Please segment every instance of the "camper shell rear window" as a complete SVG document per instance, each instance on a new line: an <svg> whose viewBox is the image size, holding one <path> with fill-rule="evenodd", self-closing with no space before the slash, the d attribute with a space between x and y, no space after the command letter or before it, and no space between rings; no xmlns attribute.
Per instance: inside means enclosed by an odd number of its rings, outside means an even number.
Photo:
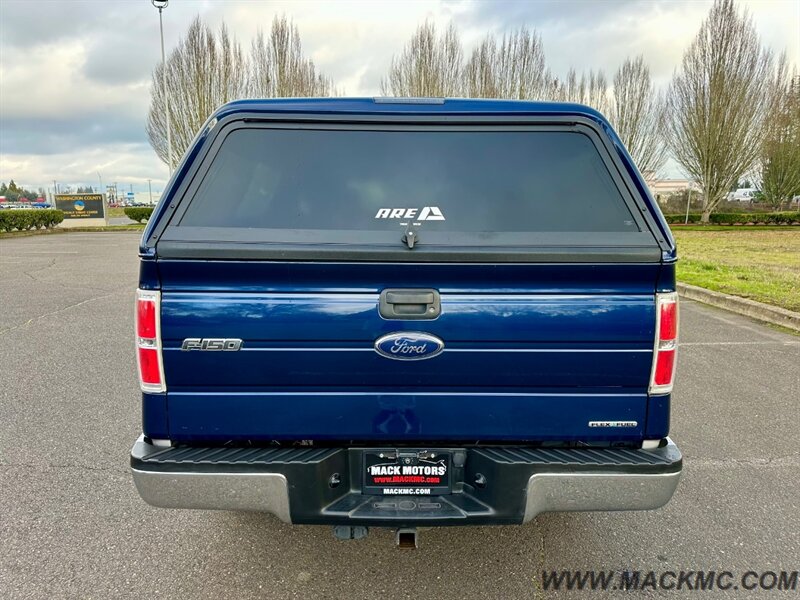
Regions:
<svg viewBox="0 0 800 600"><path fill-rule="evenodd" d="M574 244L604 246L658 246L595 132L581 126L468 126L289 124L239 122L220 131L184 193L179 208L172 216L162 240L181 242L219 242L276 245L316 245L321 251L326 248L376 248L418 253L451 249L523 252L528 248ZM416 243L408 244L409 233Z"/></svg>

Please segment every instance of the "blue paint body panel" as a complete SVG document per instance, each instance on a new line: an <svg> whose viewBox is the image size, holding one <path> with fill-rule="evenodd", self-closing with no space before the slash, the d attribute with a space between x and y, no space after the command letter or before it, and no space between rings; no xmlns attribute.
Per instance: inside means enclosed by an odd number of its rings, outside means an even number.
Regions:
<svg viewBox="0 0 800 600"><path fill-rule="evenodd" d="M657 266L605 265L601 268L578 265L541 266L525 265L505 266L503 275L492 279L495 265L460 265L456 268L433 265L318 264L194 263L186 270L164 261L161 313L171 439L189 441L204 439L320 439L389 440L402 422L404 440L463 440L467 439L616 441L642 439L648 410L647 387L652 359L655 316L653 296ZM441 317L424 322L385 320L377 313L381 275L385 286L417 288L440 281ZM431 360L404 362L385 359L372 348L376 339L394 331L422 331L444 339L445 351ZM180 350L183 338L198 337L244 339L239 352L193 352ZM588 427L590 421L636 421L639 426L619 431ZM204 265L210 282L193 277ZM240 279L251 291L236 291ZM164 275L180 272L187 281ZM353 274L343 292L346 272Z"/></svg>
<svg viewBox="0 0 800 600"><path fill-rule="evenodd" d="M453 115L573 115L592 120L605 132L665 242L661 260L651 263L594 263L576 258L575 263L402 263L269 260L159 259L154 239L176 193L210 135L207 127L201 132L174 175L143 235L140 288L162 290L161 327L167 394L144 394L144 432L148 436L190 442L240 440L296 440L409 442L426 441L507 441L634 442L667 435L670 396L647 397L653 353L656 291L674 291L674 243L665 222L626 151L603 117L589 108L568 104L457 100L436 104L382 104L365 98L234 102L216 111L218 121L241 114L284 115L288 120L310 114L336 116L417 115L445 119ZM386 288L434 289L441 298L441 315L432 320L385 320L378 312L379 293ZM444 351L428 360L395 361L374 350L375 339L394 332L423 332L442 339ZM240 351L220 352L181 350L184 338L241 338ZM630 427L591 427L592 420L636 422Z"/></svg>
<svg viewBox="0 0 800 600"><path fill-rule="evenodd" d="M166 394L146 393L142 393L142 410L143 430L149 437L157 439L169 439L169 431L167 405L167 398Z"/></svg>
<svg viewBox="0 0 800 600"><path fill-rule="evenodd" d="M463 393L386 393L360 392L248 393L244 392L196 393L170 392L171 437L182 441L248 439L261 439L268 430L275 440L288 439L396 441L472 441L477 439L500 441L632 441L642 439L646 410L646 395L643 391L636 394L564 394L546 393L538 395L521 393L487 394ZM632 420L640 424L634 428L601 431L588 427L588 415L594 420Z"/></svg>

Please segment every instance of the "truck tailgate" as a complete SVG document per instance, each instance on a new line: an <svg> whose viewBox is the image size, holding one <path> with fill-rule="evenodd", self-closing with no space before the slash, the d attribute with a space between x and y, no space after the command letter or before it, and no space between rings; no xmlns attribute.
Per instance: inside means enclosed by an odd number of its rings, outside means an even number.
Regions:
<svg viewBox="0 0 800 600"><path fill-rule="evenodd" d="M659 264L363 264L161 260L158 265L162 284L161 322L170 434L172 440L398 440L621 440L642 439L647 417L647 388L652 360L655 318L654 294ZM441 313L436 319L410 320L384 319L378 312L379 293L385 288L434 289L441 295ZM442 353L428 360L409 361L389 360L374 350L375 339L392 332L420 332L435 335L445 343ZM183 351L182 341L193 338L242 339L239 351ZM612 428L602 425L611 422L625 424Z"/></svg>

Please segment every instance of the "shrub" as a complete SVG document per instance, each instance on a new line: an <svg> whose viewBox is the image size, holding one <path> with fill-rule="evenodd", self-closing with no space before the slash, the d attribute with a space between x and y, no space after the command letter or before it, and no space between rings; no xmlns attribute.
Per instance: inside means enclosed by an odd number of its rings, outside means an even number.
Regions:
<svg viewBox="0 0 800 600"><path fill-rule="evenodd" d="M777 212L773 213L718 213L710 215L710 222L714 224L732 225L737 224L749 224L770 225L791 224L800 221L800 212Z"/></svg>
<svg viewBox="0 0 800 600"><path fill-rule="evenodd" d="M667 223L672 224L684 224L686 221L686 214L671 214L669 215L664 215ZM699 223L701 215L698 213L690 213L688 216L688 223Z"/></svg>
<svg viewBox="0 0 800 600"><path fill-rule="evenodd" d="M800 224L800 211L788 212L757 213L753 212L745 213L711 213L709 220L710 224L721 225L745 225L749 224L764 225L783 225ZM665 215L668 224L681 224L685 223L686 215L675 214ZM689 223L699 223L701 214L689 214Z"/></svg>
<svg viewBox="0 0 800 600"><path fill-rule="evenodd" d="M778 224L800 224L800 211L788 211L784 212L770 213L766 215L771 217L773 223Z"/></svg>
<svg viewBox="0 0 800 600"><path fill-rule="evenodd" d="M124 210L125 215L130 219L140 223L145 220L148 220L152 214L153 210L153 207L125 207Z"/></svg>
<svg viewBox="0 0 800 600"><path fill-rule="evenodd" d="M0 211L0 230L9 232L15 229L19 231L42 228L50 228L62 222L64 217L63 212L55 209L4 209Z"/></svg>
<svg viewBox="0 0 800 600"><path fill-rule="evenodd" d="M28 228L24 226L27 218L17 214L23 211L19 210L3 209L0 213L0 224L5 232L11 231L15 229L19 229Z"/></svg>
<svg viewBox="0 0 800 600"><path fill-rule="evenodd" d="M709 218L709 222L713 224L726 225L733 225L739 223L756 222L757 216L753 215L737 213L712 213Z"/></svg>

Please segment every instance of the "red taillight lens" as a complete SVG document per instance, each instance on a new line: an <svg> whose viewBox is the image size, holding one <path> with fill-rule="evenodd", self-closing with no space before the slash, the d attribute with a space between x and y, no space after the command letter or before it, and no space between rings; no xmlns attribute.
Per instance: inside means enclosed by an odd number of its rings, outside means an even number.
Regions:
<svg viewBox="0 0 800 600"><path fill-rule="evenodd" d="M649 392L653 394L666 394L672 391L675 373L679 318L677 293L672 293L656 294L656 335L652 371Z"/></svg>
<svg viewBox="0 0 800 600"><path fill-rule="evenodd" d="M154 301L145 300L141 298L137 300L137 333L138 337L152 339L156 338L156 314Z"/></svg>
<svg viewBox="0 0 800 600"><path fill-rule="evenodd" d="M675 349L669 350L662 350L657 353L654 372L653 380L654 386L671 386L674 374L675 358Z"/></svg>
<svg viewBox="0 0 800 600"><path fill-rule="evenodd" d="M160 292L145 290L137 290L136 307L136 332L137 360L141 389L146 392L162 392L166 390L161 352L160 327Z"/></svg>
<svg viewBox="0 0 800 600"><path fill-rule="evenodd" d="M678 306L676 301L663 302L660 306L660 325L659 329L660 333L659 337L661 341L673 341L677 339L678 321Z"/></svg>
<svg viewBox="0 0 800 600"><path fill-rule="evenodd" d="M141 383L151 385L161 385L161 380L158 352L155 348L146 348L138 347L138 354Z"/></svg>

